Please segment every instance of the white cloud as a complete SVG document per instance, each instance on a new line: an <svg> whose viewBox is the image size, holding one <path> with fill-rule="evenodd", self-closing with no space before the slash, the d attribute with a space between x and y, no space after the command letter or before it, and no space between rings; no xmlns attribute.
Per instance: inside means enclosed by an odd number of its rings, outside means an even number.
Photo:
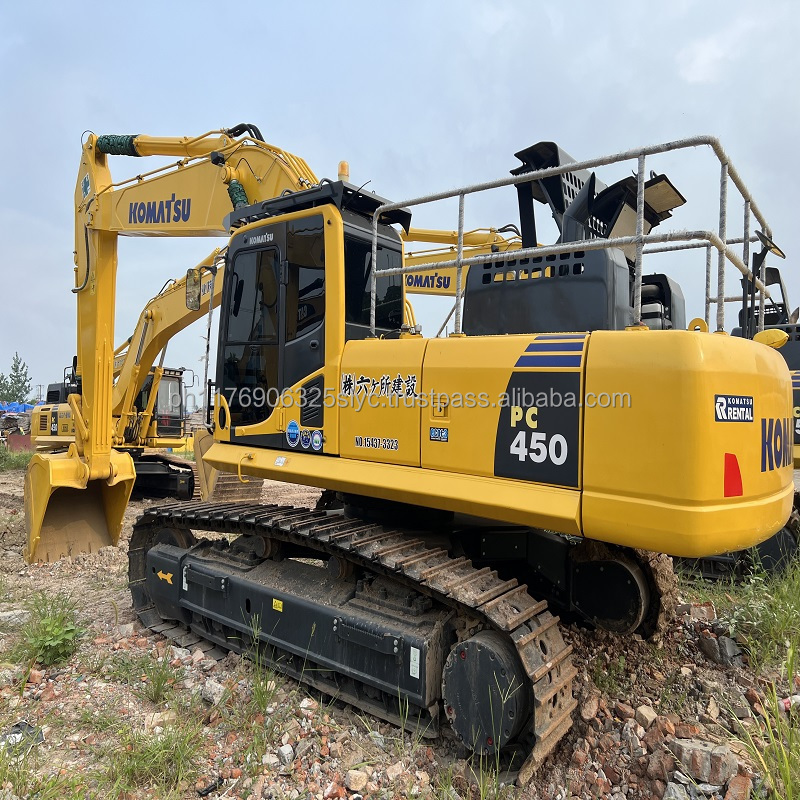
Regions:
<svg viewBox="0 0 800 800"><path fill-rule="evenodd" d="M745 16L734 20L727 26L707 36L691 41L678 52L676 58L680 76L690 84L710 84L720 82L731 63L748 57L751 48L758 45L758 33L765 23L751 16Z"/></svg>

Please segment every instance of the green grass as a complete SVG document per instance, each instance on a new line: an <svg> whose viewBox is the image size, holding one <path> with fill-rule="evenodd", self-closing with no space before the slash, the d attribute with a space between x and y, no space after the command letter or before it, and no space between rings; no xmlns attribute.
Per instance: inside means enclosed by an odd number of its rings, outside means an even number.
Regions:
<svg viewBox="0 0 800 800"><path fill-rule="evenodd" d="M170 665L167 658L156 659L147 654L135 656L126 655L112 659L104 668L105 673L117 682L130 686L134 693L140 697L148 700L157 705L164 703L169 697L176 682L183 679L184 671L181 667L175 668Z"/></svg>
<svg viewBox="0 0 800 800"><path fill-rule="evenodd" d="M749 654L752 668L757 672L765 668L782 666L789 645L797 651L800 647L800 559L796 559L781 574L773 575L758 570L738 584L733 582L707 583L682 579L684 594L694 600L714 602L718 617L731 625L732 634L743 641Z"/></svg>
<svg viewBox="0 0 800 800"><path fill-rule="evenodd" d="M31 614L30 619L21 627L18 640L11 652L11 658L19 663L38 663L46 667L67 661L76 652L85 629L79 620L75 602L65 593L48 594L44 592L36 592L23 605Z"/></svg>
<svg viewBox="0 0 800 800"><path fill-rule="evenodd" d="M592 679L595 685L602 693L612 697L619 697L624 691L628 684L625 655L621 655L607 663L601 658L595 659L592 670Z"/></svg>
<svg viewBox="0 0 800 800"><path fill-rule="evenodd" d="M0 472L23 469L27 468L29 462L34 452L26 451L12 451L3 446L0 446Z"/></svg>
<svg viewBox="0 0 800 800"><path fill-rule="evenodd" d="M107 796L113 797L142 788L151 790L151 796L163 798L170 792L175 792L183 784L193 781L196 775L201 743L201 730L195 722L183 721L179 727L167 726L160 735L131 730L123 731L119 741L110 746L107 753L108 769L100 779L110 787Z"/></svg>
<svg viewBox="0 0 800 800"><path fill-rule="evenodd" d="M42 759L35 744L29 751L29 745L23 742L16 747L7 747L0 750L0 786L10 789L12 794L20 798L35 798L39 800L83 800L86 796L85 788L77 777L43 776L38 771Z"/></svg>
<svg viewBox="0 0 800 800"><path fill-rule="evenodd" d="M739 736L749 753L772 796L784 800L800 800L800 728L797 724L797 709L792 713L793 719L779 708L781 698L772 682L767 688L764 706L765 718L762 722L757 716L758 727L751 726L743 729ZM786 675L791 688L795 674L797 650L790 646L786 660Z"/></svg>

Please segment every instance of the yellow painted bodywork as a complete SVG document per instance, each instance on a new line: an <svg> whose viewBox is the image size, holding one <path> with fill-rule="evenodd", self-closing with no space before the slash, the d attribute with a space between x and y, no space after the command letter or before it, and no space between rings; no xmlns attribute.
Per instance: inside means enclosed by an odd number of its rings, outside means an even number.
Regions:
<svg viewBox="0 0 800 800"><path fill-rule="evenodd" d="M404 256L404 266L414 266L429 263L449 262L457 258L458 231L447 231L412 228L406 233L401 233L401 237L404 242L424 242L440 245L439 247L408 252ZM456 290L456 266L448 266L406 274L404 278L404 287L407 292L426 295L455 296ZM493 228L464 231L462 255L464 259L496 252L506 252L520 249L522 245L519 237L504 237ZM466 285L466 281L469 265L462 268L462 287Z"/></svg>
<svg viewBox="0 0 800 800"><path fill-rule="evenodd" d="M584 342L579 367L521 366L528 347L540 341L538 335L349 341L342 352L341 374L367 379L374 395L358 404L356 394L341 407L326 408L326 455L215 442L204 457L217 469L230 471L240 466L249 474L457 512L682 556L705 556L755 545L782 527L791 510L793 491L791 452L780 438L773 467L762 470L762 425L780 420L781 431L792 416L788 371L782 358L769 347L740 339L695 331L600 331L577 337ZM570 433L579 448L574 486L497 476L495 461L504 392L513 374L546 384L559 373L578 387L580 407L572 411L578 429ZM397 406L380 396L381 379L385 375L414 378L419 402ZM716 395L754 398L752 421L716 421ZM540 406L537 413L523 409L509 412L519 425L527 418L540 438L558 433L536 424L546 413ZM741 496L726 496L726 460L733 456L741 472ZM452 402L455 395L476 392L475 405ZM330 426L338 426L340 447L329 447ZM433 441L430 430L448 429L447 441ZM357 435L375 444L367 448L355 446ZM618 395L621 406L598 407Z"/></svg>
<svg viewBox="0 0 800 800"><path fill-rule="evenodd" d="M319 181L303 159L263 142L214 131L195 137L134 137L133 148L141 156L179 156L181 160L117 183L112 178L107 155L98 148L98 137L90 133L84 143L75 189L75 293L77 301L77 363L83 394L69 396L75 427L75 441L66 453L36 455L27 472L25 490L27 544L25 557L30 561L53 560L60 553L93 551L117 540L135 476L131 457L113 449L122 443L119 430L115 430L114 410L122 426L126 394L138 380L133 375L114 389L114 378L121 368L115 362L114 329L118 236L226 236L225 217L233 208L227 188L236 180L252 203L311 186ZM160 350L158 343L144 335L144 346ZM212 153L218 153L224 164L212 163ZM149 371L142 366L141 381ZM70 503L58 502L69 494Z"/></svg>

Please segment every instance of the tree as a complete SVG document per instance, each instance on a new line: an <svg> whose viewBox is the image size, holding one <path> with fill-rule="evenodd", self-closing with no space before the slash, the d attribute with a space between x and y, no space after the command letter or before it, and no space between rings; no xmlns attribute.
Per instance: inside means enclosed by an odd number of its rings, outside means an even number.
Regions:
<svg viewBox="0 0 800 800"><path fill-rule="evenodd" d="M0 401L24 403L30 394L32 386L32 381L28 374L28 369L26 364L16 351L12 363L11 370L8 376L0 372Z"/></svg>

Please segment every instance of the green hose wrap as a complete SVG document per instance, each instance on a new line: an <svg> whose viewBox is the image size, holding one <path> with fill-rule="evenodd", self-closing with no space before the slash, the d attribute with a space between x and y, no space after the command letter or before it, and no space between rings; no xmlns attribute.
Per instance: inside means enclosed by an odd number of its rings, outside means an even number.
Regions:
<svg viewBox="0 0 800 800"><path fill-rule="evenodd" d="M234 179L228 185L228 193L235 211L236 210L245 206L250 205L244 188L240 182Z"/></svg>
<svg viewBox="0 0 800 800"><path fill-rule="evenodd" d="M138 157L139 153L136 150L134 143L136 135L102 135L98 137L96 146L99 152L112 155L122 155Z"/></svg>

